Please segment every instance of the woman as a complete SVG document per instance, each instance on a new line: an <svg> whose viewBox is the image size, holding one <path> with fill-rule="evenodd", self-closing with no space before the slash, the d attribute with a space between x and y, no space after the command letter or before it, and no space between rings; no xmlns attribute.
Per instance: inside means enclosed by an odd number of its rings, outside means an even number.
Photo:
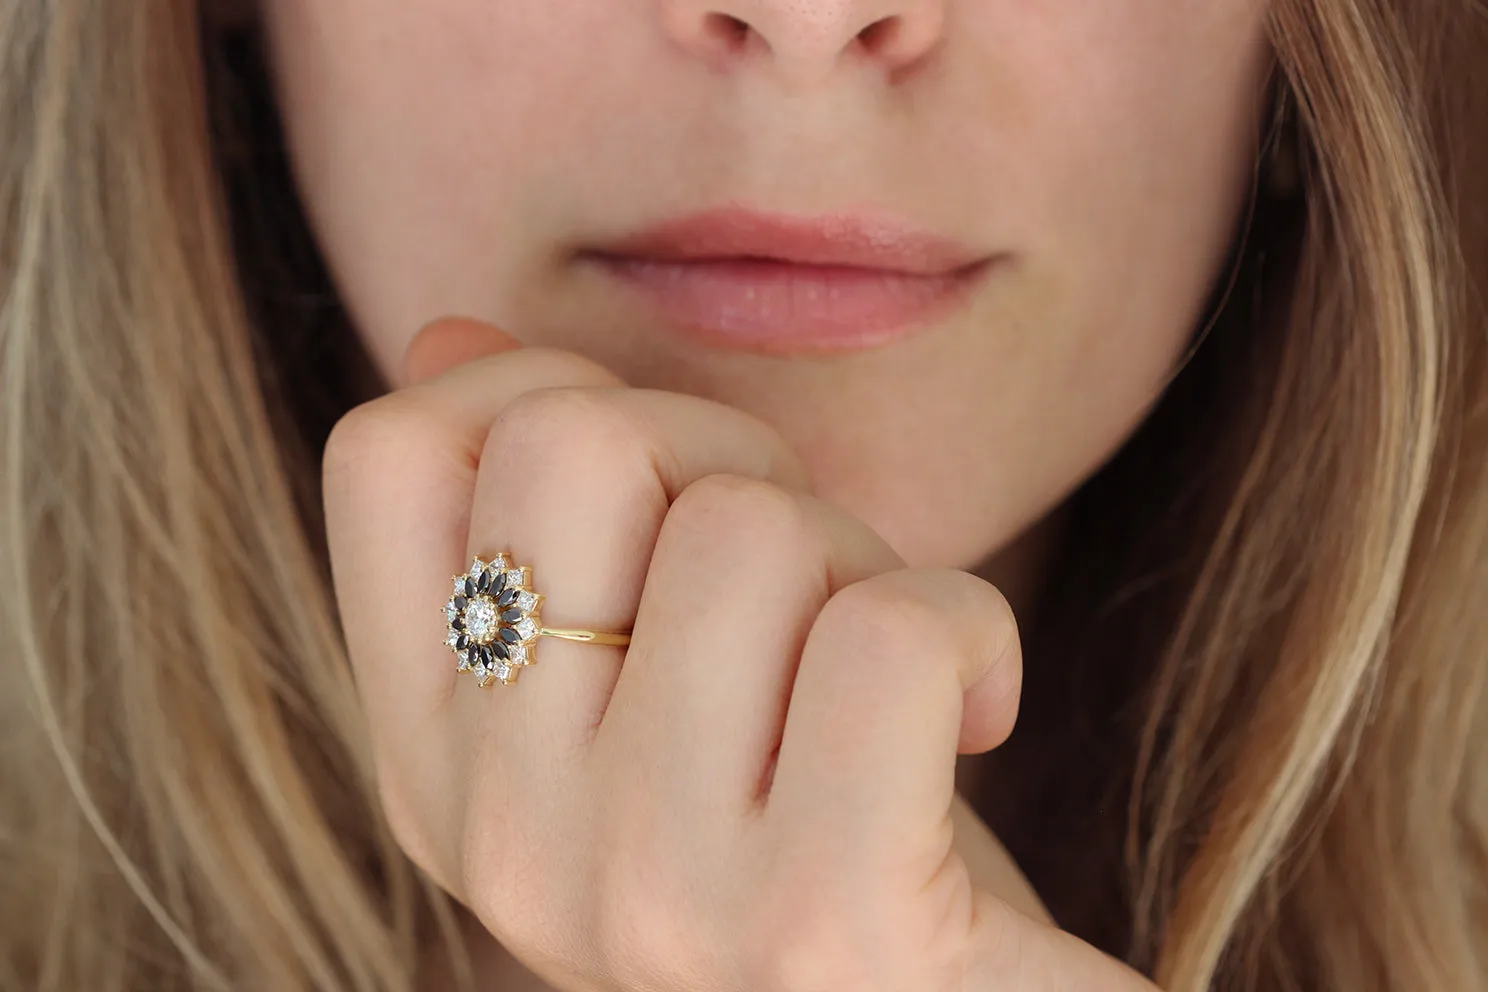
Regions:
<svg viewBox="0 0 1488 992"><path fill-rule="evenodd" d="M51 1L0 10L3 410L4 722L0 989L880 988L1468 990L1488 987L1488 782L1484 781L1488 454L1488 19L1474 0L1027 4L941 0L690 3L265 0L257 4ZM630 645L525 637L531 672L516 665L495 612L519 601L544 624L634 636ZM502 551L529 568L526 599L483 565Z"/></svg>

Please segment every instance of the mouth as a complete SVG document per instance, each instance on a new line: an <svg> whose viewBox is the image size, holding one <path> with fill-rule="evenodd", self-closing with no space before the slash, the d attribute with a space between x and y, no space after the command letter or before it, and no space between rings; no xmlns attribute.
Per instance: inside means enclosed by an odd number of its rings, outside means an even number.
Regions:
<svg viewBox="0 0 1488 992"><path fill-rule="evenodd" d="M946 238L881 219L850 215L799 218L727 207L674 220L581 253L580 260L596 266L659 315L663 323L700 338L708 345L773 353L844 351L881 345L930 327L961 304L997 258Z"/></svg>

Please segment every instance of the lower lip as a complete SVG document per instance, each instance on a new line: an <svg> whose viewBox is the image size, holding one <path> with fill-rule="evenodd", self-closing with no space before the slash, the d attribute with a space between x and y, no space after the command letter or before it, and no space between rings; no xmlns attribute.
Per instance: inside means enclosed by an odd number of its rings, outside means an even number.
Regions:
<svg viewBox="0 0 1488 992"><path fill-rule="evenodd" d="M930 275L884 270L788 263L762 259L724 259L673 261L600 255L590 256L610 272L648 297L670 322L704 337L710 344L768 352L843 351L881 345L927 328L960 304L991 263L985 260L949 273Z"/></svg>

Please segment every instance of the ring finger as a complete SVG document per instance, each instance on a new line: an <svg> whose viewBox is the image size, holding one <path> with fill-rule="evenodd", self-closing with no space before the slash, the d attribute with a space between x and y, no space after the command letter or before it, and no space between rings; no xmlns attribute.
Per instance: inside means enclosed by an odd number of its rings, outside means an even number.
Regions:
<svg viewBox="0 0 1488 992"><path fill-rule="evenodd" d="M720 473L743 475L802 492L810 485L804 465L772 427L734 408L693 396L640 388L543 388L522 394L503 407L486 440L475 490L467 558L507 551L515 564L531 566L531 588L544 596L539 615L543 626L618 631L632 627L657 538L672 501L696 479ZM607 705L627 649L544 637L531 647L536 666L496 694L463 694L506 771L552 782L555 765L589 742Z"/></svg>

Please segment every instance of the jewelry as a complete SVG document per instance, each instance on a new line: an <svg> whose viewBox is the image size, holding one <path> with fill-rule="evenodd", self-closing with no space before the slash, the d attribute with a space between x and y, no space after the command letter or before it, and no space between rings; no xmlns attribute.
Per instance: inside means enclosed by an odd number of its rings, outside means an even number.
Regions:
<svg viewBox="0 0 1488 992"><path fill-rule="evenodd" d="M487 688L499 681L504 685L514 684L522 668L535 663L536 638L550 636L587 643L624 645L630 642L630 633L542 627L539 612L545 596L530 589L531 567L512 564L509 553L498 553L489 563L476 556L468 572L452 577L453 592L443 609L447 624L446 644L458 657L457 672L474 672L479 687Z"/></svg>

